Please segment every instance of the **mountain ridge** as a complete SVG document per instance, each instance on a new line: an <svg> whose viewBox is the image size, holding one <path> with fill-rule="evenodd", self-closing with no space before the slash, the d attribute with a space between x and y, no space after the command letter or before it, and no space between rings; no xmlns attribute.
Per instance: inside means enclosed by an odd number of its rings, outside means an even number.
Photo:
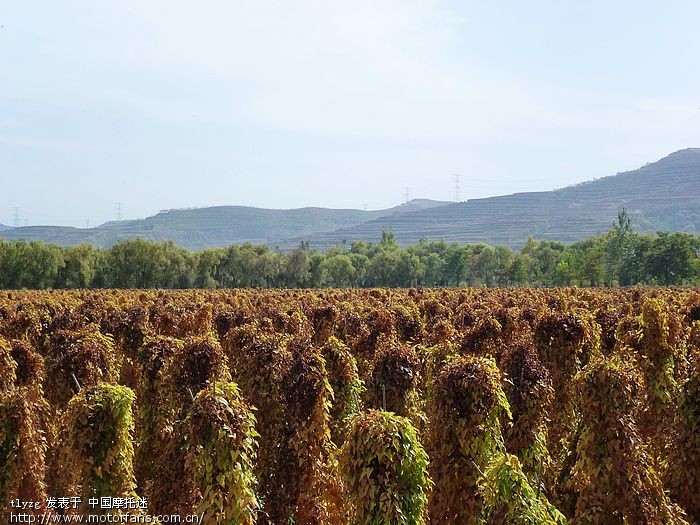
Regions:
<svg viewBox="0 0 700 525"><path fill-rule="evenodd" d="M501 244L517 249L531 237L572 243L608 230L621 207L627 209L637 230L648 233L660 230L700 233L700 148L686 148L636 169L550 191L523 192L453 203L419 198L386 210L333 209L316 207L289 209L272 209L241 206L226 206L165 210L144 219L106 223L91 229L52 226L0 227L0 237L7 239L41 240L62 245L88 243L107 248L122 239L138 237L159 241L170 240L186 248L197 249L249 242L290 250L307 241L312 248L323 249L357 240L377 243L384 229L391 229L400 245L412 244L422 239L451 242Z"/></svg>
<svg viewBox="0 0 700 525"><path fill-rule="evenodd" d="M467 243L485 242L489 244L502 244L515 248L521 247L529 237L566 242L574 242L603 232L610 228L619 210L625 207L632 217L634 226L641 232L652 232L660 230L700 233L700 148L688 148L673 153L657 161L633 170L551 191L527 192L470 200L433 209L419 211L399 217L382 217L359 225L304 239L314 248L324 249L349 240L377 241L384 229L391 229L399 243L403 245L412 244L422 239ZM300 239L291 239L291 245Z"/></svg>
<svg viewBox="0 0 700 525"><path fill-rule="evenodd" d="M427 199L415 199L414 201L383 210L334 209L315 207L288 209L272 209L243 206L223 206L162 210L155 215L143 219L107 222L93 228L81 228L57 226L25 226L1 231L0 236L10 240L38 240L66 246L85 243L107 248L122 239L139 237L156 241L170 240L189 249L227 246L234 243L275 244L294 235L332 231L343 226L358 224L381 216L399 214L435 206L443 206L446 202Z"/></svg>

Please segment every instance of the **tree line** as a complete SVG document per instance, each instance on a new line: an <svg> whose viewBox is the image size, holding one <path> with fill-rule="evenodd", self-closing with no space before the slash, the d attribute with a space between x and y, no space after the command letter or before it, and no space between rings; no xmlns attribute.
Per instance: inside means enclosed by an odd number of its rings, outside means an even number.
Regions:
<svg viewBox="0 0 700 525"><path fill-rule="evenodd" d="M107 250L87 245L62 247L37 241L0 241L0 289L100 288L132 288L351 287L474 286L624 286L639 284L676 285L700 285L700 237L684 232L647 234L638 233L631 227L629 215L623 209L609 231L572 244L530 238L518 252L504 246L492 246L482 243L466 245L424 240L407 247L400 247L391 231L385 231L377 244L357 241L322 252L311 249L305 242L296 250L286 253L261 245L246 244L192 251L178 247L172 242L154 242L138 238L120 241Z"/></svg>

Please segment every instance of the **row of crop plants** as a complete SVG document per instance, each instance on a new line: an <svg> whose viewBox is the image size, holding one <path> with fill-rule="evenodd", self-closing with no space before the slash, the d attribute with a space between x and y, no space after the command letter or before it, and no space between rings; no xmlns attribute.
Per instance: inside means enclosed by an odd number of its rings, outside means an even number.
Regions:
<svg viewBox="0 0 700 525"><path fill-rule="evenodd" d="M700 431L700 296L694 289L636 289L630 290L434 290L170 292L10 292L0 295L0 501L45 501L49 496L80 496L80 505L63 513L96 512L88 503L100 497L146 498L145 514L203 513L206 523L332 524L605 523L691 523L700 519Z"/></svg>

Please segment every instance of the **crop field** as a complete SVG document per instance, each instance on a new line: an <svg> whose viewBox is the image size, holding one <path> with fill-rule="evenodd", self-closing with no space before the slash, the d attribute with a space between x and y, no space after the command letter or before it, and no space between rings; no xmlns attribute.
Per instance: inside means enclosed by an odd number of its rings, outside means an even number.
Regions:
<svg viewBox="0 0 700 525"><path fill-rule="evenodd" d="M3 523L35 522L164 523L307 525L464 524L682 524L700 521L700 291L686 288L634 288L630 289L445 289L0 292L0 512Z"/></svg>

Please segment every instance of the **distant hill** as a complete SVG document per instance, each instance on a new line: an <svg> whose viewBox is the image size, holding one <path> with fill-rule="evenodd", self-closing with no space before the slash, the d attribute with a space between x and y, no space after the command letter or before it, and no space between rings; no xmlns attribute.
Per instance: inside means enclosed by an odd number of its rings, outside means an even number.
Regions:
<svg viewBox="0 0 700 525"><path fill-rule="evenodd" d="M391 229L399 243L405 245L417 242L422 238L464 243L484 242L495 245L501 244L516 248L522 246L530 235L538 239L573 242L608 230L620 209L625 207L632 216L634 227L639 231L684 231L700 234L700 148L681 150L639 169L553 191L524 193L454 203L417 199L390 209L374 211L347 209L305 208L289 210L276 210L237 206L223 206L193 209L168 210L142 220L112 222L88 229L48 226L10 227L0 226L0 236L7 239L35 239L62 245L89 243L102 247L109 247L121 239L140 237L157 241L170 240L190 250L248 242L290 250L307 240L313 248L322 249L355 240L378 242L384 229Z"/></svg>
<svg viewBox="0 0 700 525"><path fill-rule="evenodd" d="M620 209L625 207L633 218L633 225L639 231L683 231L700 234L700 148L682 150L639 169L553 191L524 193L474 200L392 216L385 216L357 225L341 228L333 232L307 237L312 247L322 249L352 240L378 241L384 229L391 229L399 243L405 245L418 242L422 238L464 243L484 242L495 245L501 244L517 248L522 246L530 235L538 239L572 242L609 230ZM289 244L299 241L293 238Z"/></svg>
<svg viewBox="0 0 700 525"><path fill-rule="evenodd" d="M0 231L2 231L7 230L12 228L10 227L0 223Z"/></svg>
<svg viewBox="0 0 700 525"><path fill-rule="evenodd" d="M50 226L32 226L13 228L2 231L2 238L13 239L40 240L65 246L87 243L102 247L108 247L123 239L139 237L159 241L170 240L189 249L199 249L247 242L272 245L294 236L309 236L359 224L384 216L399 215L448 204L444 202L425 199L417 199L396 207L384 210L370 211L346 209L306 208L287 210L277 210L238 206L223 206L189 209L164 210L154 216L140 220L109 222L94 228L81 228Z"/></svg>

